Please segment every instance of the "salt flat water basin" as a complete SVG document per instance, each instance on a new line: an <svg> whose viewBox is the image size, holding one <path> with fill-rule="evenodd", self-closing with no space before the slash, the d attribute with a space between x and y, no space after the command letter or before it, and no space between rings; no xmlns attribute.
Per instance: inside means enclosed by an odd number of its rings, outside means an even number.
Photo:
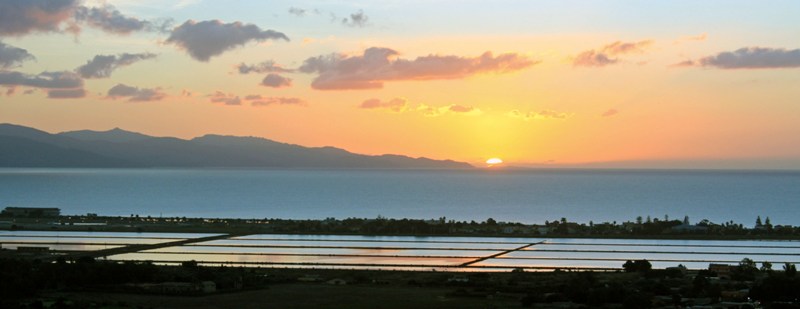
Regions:
<svg viewBox="0 0 800 309"><path fill-rule="evenodd" d="M210 265L224 264L263 267L300 267L397 269L487 270L574 268L589 269L620 269L626 260L647 259L657 268L664 268L680 264L695 269L707 268L710 263L736 264L744 258L750 258L759 263L768 261L774 264L800 263L800 241L735 240L731 241L701 240L584 239L570 238L423 237L401 236L307 235L265 234L242 236L111 256L109 260L147 260L167 264L175 264L191 260Z"/></svg>
<svg viewBox="0 0 800 309"><path fill-rule="evenodd" d="M130 245L149 244L155 244L187 239L212 236L220 234L190 233L144 233L122 232L90 232L68 231L10 231L0 230L0 243L4 249L15 249L20 246L32 247L47 247L52 251L91 251L121 247Z"/></svg>
<svg viewBox="0 0 800 309"><path fill-rule="evenodd" d="M126 216L132 214L175 217L324 219L328 217L341 218L374 218L380 215L390 218L412 218L425 219L445 217L449 219L483 221L490 218L500 221L538 223L566 218L571 222L594 223L632 220L638 216L682 218L687 214L694 223L705 218L717 223L731 220L747 225L753 224L757 216L770 217L773 224L797 224L800 220L796 205L800 204L800 172L756 171L570 170L543 169L523 170L268 170L212 169L26 169L1 168L0 173L0 196L3 204L28 207L58 207L66 214L97 213L103 215Z"/></svg>
<svg viewBox="0 0 800 309"><path fill-rule="evenodd" d="M179 264L192 259L202 265L228 265L258 267L277 267L417 270L432 269L459 271L503 271L519 268L533 270L571 269L620 269L626 260L647 259L656 268L664 268L680 264L693 269L707 268L710 263L736 264L746 257L760 263L767 261L777 265L785 263L800 263L800 241L752 240L681 240L493 237L405 236L315 235L265 234L226 237L222 234L184 233L136 233L37 231L0 231L0 243L4 249L15 249L20 246L46 246L55 254L68 254L75 251L93 251L133 245L164 244L163 248L141 249L130 247L134 251L102 257L109 260L126 261L150 261L160 264ZM176 246L169 243L192 238L198 241ZM206 240L201 238L221 235L224 239Z"/></svg>

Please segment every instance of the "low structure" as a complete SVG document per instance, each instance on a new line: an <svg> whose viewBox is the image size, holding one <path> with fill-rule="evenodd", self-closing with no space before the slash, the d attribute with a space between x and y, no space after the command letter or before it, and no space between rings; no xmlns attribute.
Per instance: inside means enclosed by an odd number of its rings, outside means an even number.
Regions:
<svg viewBox="0 0 800 309"><path fill-rule="evenodd" d="M716 264L712 263L711 265L710 263L708 270L713 272L716 273L719 278L724 278L729 279L732 271L733 267L732 265L724 264Z"/></svg>
<svg viewBox="0 0 800 309"><path fill-rule="evenodd" d="M45 254L49 253L49 247L37 246L19 246L15 249L20 253L41 254Z"/></svg>
<svg viewBox="0 0 800 309"><path fill-rule="evenodd" d="M184 295L216 292L216 284L212 281L203 281L198 283L186 282L170 282L154 283L138 284L132 285L146 292L152 293L174 295Z"/></svg>
<svg viewBox="0 0 800 309"><path fill-rule="evenodd" d="M60 208L32 207L6 207L2 212L2 216L21 217L56 217L60 216Z"/></svg>

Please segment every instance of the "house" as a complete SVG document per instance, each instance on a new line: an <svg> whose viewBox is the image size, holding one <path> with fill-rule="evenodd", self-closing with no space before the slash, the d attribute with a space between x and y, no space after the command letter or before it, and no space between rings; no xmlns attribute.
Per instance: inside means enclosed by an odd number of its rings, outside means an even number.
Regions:
<svg viewBox="0 0 800 309"><path fill-rule="evenodd" d="M710 263L708 270L716 273L718 277L723 278L729 279L734 266L726 264L716 264L712 263L711 265Z"/></svg>
<svg viewBox="0 0 800 309"><path fill-rule="evenodd" d="M705 226L693 225L687 223L683 223L683 224L671 227L671 230L677 232L704 232L708 230L708 227Z"/></svg>

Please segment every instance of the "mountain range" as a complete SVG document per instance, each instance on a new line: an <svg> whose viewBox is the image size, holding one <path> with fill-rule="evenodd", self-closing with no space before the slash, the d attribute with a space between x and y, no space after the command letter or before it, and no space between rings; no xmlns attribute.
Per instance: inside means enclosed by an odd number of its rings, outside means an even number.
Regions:
<svg viewBox="0 0 800 309"><path fill-rule="evenodd" d="M422 168L440 169L472 168L468 163L424 158L415 158L399 155L363 155L332 147L308 147L278 142L263 138L214 135L206 135L187 140L171 137L155 137L116 128L108 131L81 130L53 134L33 128L10 124L0 124L0 167L178 167L293 168Z"/></svg>

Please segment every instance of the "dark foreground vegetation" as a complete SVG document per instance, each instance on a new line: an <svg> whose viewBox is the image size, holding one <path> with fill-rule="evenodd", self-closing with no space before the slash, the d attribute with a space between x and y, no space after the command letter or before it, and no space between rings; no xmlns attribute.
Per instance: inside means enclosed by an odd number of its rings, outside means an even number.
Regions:
<svg viewBox="0 0 800 309"><path fill-rule="evenodd" d="M449 220L445 217L427 220L417 219L395 219L380 217L373 219L360 218L309 220L301 220L270 218L258 219L195 218L179 217L157 217L133 215L127 216L69 215L44 216L34 211L23 216L4 212L0 216L0 229L99 231L158 232L243 233L333 234L376 235L437 235L460 236L568 237L615 238L664 238L687 239L800 239L800 226L772 225L767 217L763 222L759 216L752 227L733 222L715 223L705 219L692 224L687 216L680 220L672 220L668 218L637 217L634 221L596 223L591 221L587 223L571 222L564 218L537 224L526 224L515 222L499 222L491 218L480 222Z"/></svg>
<svg viewBox="0 0 800 309"><path fill-rule="evenodd" d="M782 269L772 269L772 265L762 265L761 269L748 259L727 268L714 267L710 270L691 271L678 267L661 270L651 269L650 263L644 260L625 262L624 271L612 272L524 272L520 270L500 273L475 272L469 273L351 270L243 268L199 266L191 260L180 266L158 266L148 262L109 262L86 258L45 263L38 260L7 256L0 259L0 308L335 308L657 308L680 308L690 306L704 306L716 308L800 308L800 279L793 265L784 265Z"/></svg>

